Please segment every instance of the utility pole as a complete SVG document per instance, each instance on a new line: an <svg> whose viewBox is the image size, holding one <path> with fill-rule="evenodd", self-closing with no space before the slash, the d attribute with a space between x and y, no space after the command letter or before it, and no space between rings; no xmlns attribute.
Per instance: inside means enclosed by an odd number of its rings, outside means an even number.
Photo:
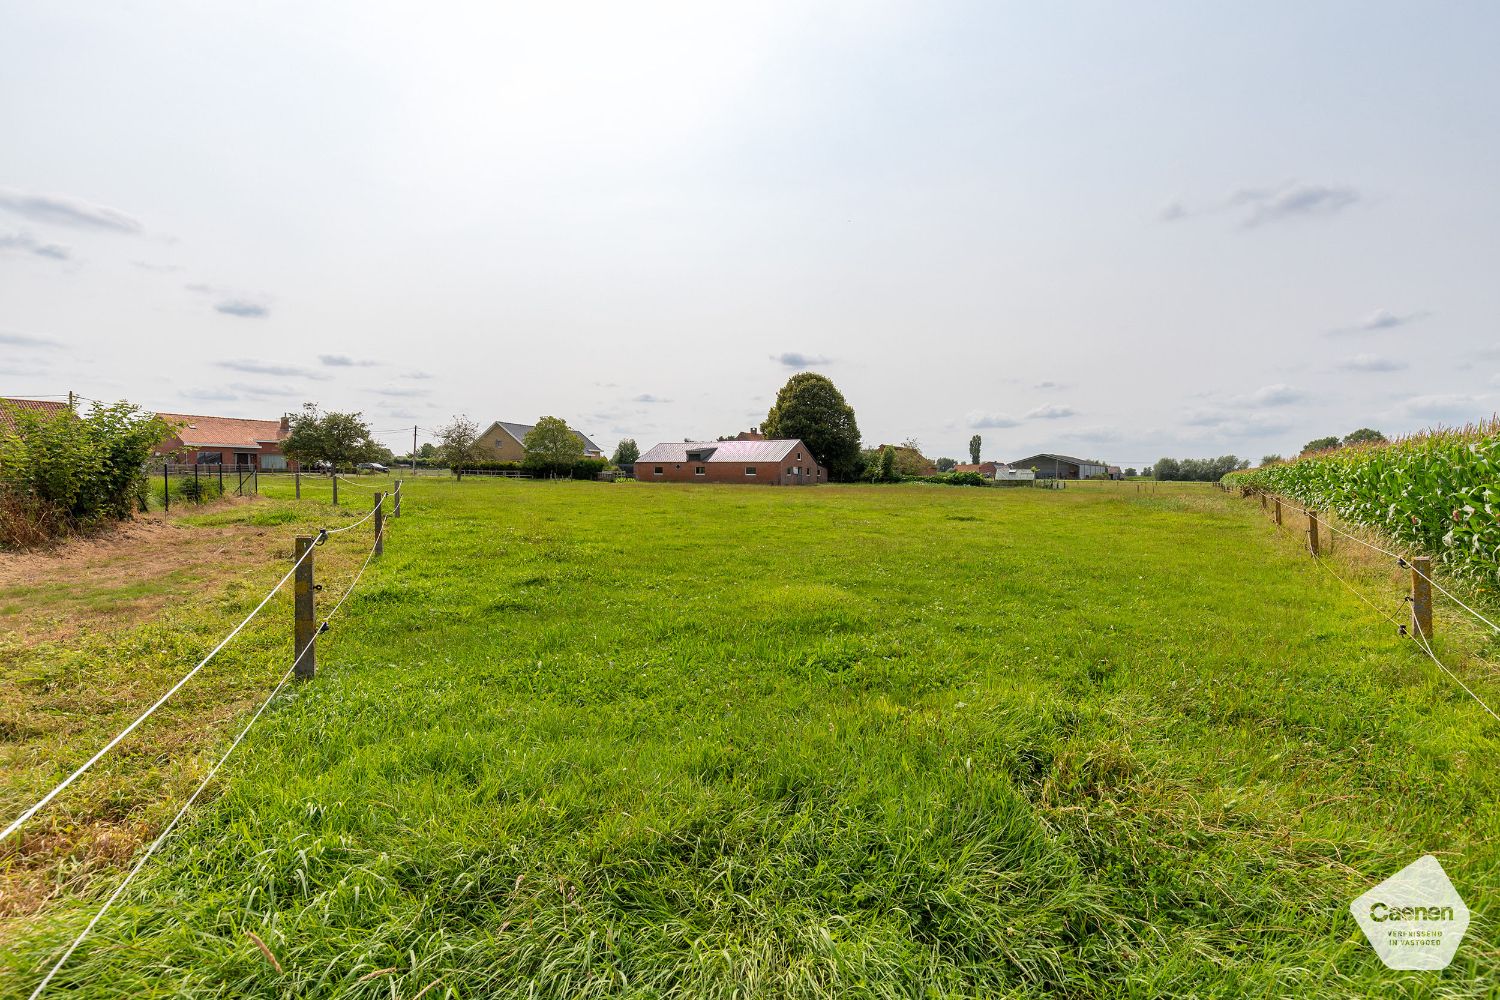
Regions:
<svg viewBox="0 0 1500 1000"><path fill-rule="evenodd" d="M411 470L414 475L416 470L417 450L418 426L414 424L413 431L413 440L411 456Z"/></svg>

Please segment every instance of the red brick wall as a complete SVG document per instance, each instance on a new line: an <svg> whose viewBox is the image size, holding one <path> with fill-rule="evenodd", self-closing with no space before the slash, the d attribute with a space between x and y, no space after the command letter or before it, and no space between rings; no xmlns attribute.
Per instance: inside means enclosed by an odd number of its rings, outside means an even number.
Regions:
<svg viewBox="0 0 1500 1000"><path fill-rule="evenodd" d="M660 463L636 462L635 473L638 482L671 482L726 483L762 485L814 485L827 482L827 475L804 448L800 462L796 457L796 450L782 462L704 462ZM756 469L756 476L746 476L745 471L748 465ZM792 473L795 467L803 469L801 477ZM704 475L697 475L695 471L699 466L704 469ZM657 467L662 469L661 475L654 474Z"/></svg>

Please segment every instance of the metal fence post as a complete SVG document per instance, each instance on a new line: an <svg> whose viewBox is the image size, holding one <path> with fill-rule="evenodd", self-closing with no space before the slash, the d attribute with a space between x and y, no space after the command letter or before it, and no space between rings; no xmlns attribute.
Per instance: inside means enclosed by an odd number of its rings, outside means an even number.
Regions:
<svg viewBox="0 0 1500 1000"><path fill-rule="evenodd" d="M164 463L163 473L164 489L164 512L169 511L170 507L170 500L169 496L170 490L170 463Z"/></svg>
<svg viewBox="0 0 1500 1000"><path fill-rule="evenodd" d="M1431 558L1427 556L1416 556L1411 559L1411 599L1413 619L1423 640L1430 642L1433 634L1432 597L1430 580L1431 570Z"/></svg>
<svg viewBox="0 0 1500 1000"><path fill-rule="evenodd" d="M1309 549L1313 556L1318 556L1320 552L1317 510L1303 509L1307 519L1307 529Z"/></svg>
<svg viewBox="0 0 1500 1000"><path fill-rule="evenodd" d="M224 473L222 461L221 461L218 468L219 497L222 498L224 494Z"/></svg>
<svg viewBox="0 0 1500 1000"><path fill-rule="evenodd" d="M309 551L315 542L313 536L296 536L294 558L302 561L298 563L294 580L294 637L295 677L300 680L311 679L315 673L316 648L307 648L315 644L317 631L315 619L314 557Z"/></svg>
<svg viewBox="0 0 1500 1000"><path fill-rule="evenodd" d="M202 500L202 495L199 468L199 463L194 462L194 480L195 484L194 491L194 498L195 502L201 504Z"/></svg>
<svg viewBox="0 0 1500 1000"><path fill-rule="evenodd" d="M294 472L295 494L295 499L300 500L301 491L300 488L300 466L299 469Z"/></svg>
<svg viewBox="0 0 1500 1000"><path fill-rule="evenodd" d="M374 536L373 555L378 556L383 554L384 508L383 504L386 494L377 491L374 495Z"/></svg>

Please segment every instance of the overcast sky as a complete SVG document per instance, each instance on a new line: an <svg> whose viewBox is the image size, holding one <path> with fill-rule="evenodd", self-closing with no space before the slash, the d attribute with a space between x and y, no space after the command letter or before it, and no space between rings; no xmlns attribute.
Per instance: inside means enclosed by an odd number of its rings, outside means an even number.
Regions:
<svg viewBox="0 0 1500 1000"><path fill-rule="evenodd" d="M1490 416L1500 399L1500 7L1485 3L1026 4L608 3L0 3L0 394L77 393L169 411L274 417L306 400L364 412L376 429L560 415L603 445L725 435L758 423L784 379L803 367L830 375L854 407L868 445L916 437L930 456L961 456L977 431L987 460L1054 451L1137 465L1160 457L1295 451L1307 439L1370 425L1390 433ZM380 437L402 451L410 430Z"/></svg>

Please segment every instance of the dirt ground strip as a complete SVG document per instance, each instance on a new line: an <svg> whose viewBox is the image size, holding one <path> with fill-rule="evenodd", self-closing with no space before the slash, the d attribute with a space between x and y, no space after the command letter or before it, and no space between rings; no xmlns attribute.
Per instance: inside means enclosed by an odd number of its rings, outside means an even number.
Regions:
<svg viewBox="0 0 1500 1000"><path fill-rule="evenodd" d="M0 633L24 644L69 638L83 631L108 630L150 619L173 601L202 598L206 581L214 591L234 580L264 574L266 552L286 533L283 529L242 525L191 526L180 523L177 515L147 514L95 536L70 539L46 549L21 553L0 553ZM225 503L241 504L252 501L236 499Z"/></svg>

